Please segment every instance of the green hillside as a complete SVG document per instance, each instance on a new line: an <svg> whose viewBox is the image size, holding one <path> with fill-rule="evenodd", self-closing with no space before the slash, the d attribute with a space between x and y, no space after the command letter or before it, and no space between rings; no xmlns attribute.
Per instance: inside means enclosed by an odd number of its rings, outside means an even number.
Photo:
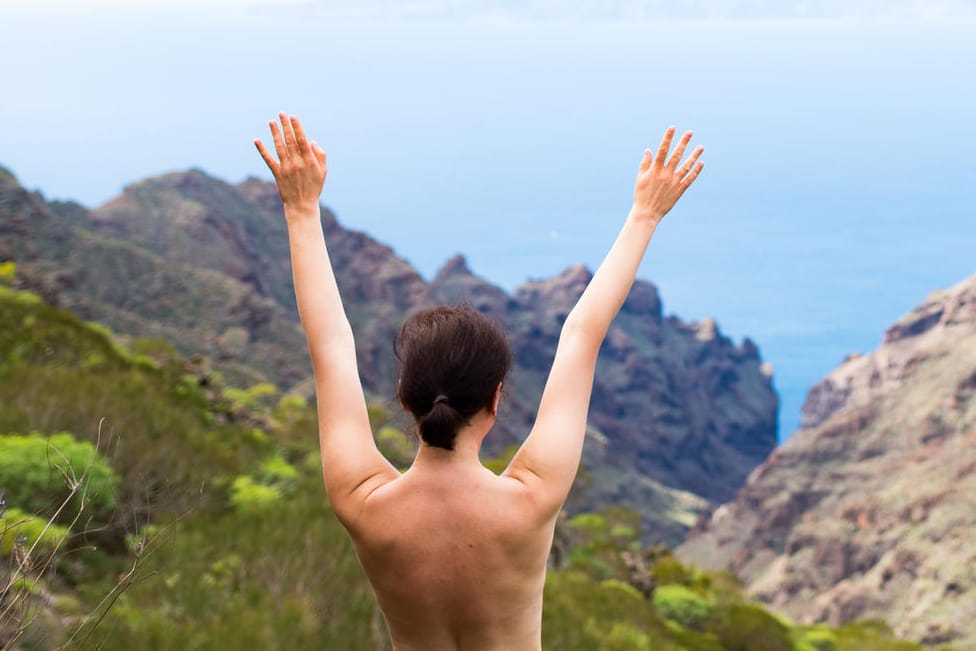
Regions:
<svg viewBox="0 0 976 651"><path fill-rule="evenodd" d="M0 285L0 479L6 500L0 525L0 644L3 648L198 649L388 649L383 623L348 539L326 503L320 475L313 408L297 397L279 396L269 384L239 390L228 386L199 359L183 360L162 340L135 340L124 349L107 330L44 304L37 296ZM637 541L638 515L622 507L567 518L559 524L546 593L544 640L546 649L643 649L828 651L911 650L919 646L893 640L881 624L855 624L839 629L795 627L747 601L731 575L702 572L679 563L664 548L640 549ZM409 463L413 446L379 407L371 410L380 448L400 467Z"/></svg>

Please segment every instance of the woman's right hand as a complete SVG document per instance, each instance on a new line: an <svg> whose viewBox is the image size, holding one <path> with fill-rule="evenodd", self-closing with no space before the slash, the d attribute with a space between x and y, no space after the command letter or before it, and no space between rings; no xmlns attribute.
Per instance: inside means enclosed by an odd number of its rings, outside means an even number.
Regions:
<svg viewBox="0 0 976 651"><path fill-rule="evenodd" d="M654 159L649 149L645 150L635 185L633 213L637 217L652 220L656 225L674 205L684 192L695 180L703 168L703 162L696 162L704 148L699 145L683 164L678 165L693 134L690 130L683 135L669 160L668 155L676 127L668 127Z"/></svg>

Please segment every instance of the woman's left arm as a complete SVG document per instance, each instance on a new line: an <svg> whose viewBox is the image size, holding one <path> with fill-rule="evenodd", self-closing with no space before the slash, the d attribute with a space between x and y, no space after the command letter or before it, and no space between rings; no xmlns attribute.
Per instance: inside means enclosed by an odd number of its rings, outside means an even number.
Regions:
<svg viewBox="0 0 976 651"><path fill-rule="evenodd" d="M398 472L377 449L370 428L364 394L360 382L352 329L344 310L329 258L322 227L319 200L327 174L325 152L314 142L309 143L297 117L280 114L281 128L275 121L270 123L277 161L258 139L254 143L274 176L283 205L289 238L294 284L300 317L306 333L315 379L322 467L326 489L334 510L345 523L354 519L365 497L379 486L399 476Z"/></svg>

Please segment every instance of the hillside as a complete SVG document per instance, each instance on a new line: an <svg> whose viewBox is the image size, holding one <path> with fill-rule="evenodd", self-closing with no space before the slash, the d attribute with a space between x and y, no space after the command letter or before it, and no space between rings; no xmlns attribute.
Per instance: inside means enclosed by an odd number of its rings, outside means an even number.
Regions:
<svg viewBox="0 0 976 651"><path fill-rule="evenodd" d="M801 621L839 623L864 617L886 619L898 634L932 644L950 642L966 649L976 648L976 433L976 275L947 290L937 292L886 330L881 347L867 355L853 355L811 389L804 408L804 426L753 472L735 500L718 508L696 528L679 551L682 557L710 567L729 567L743 579L752 595Z"/></svg>
<svg viewBox="0 0 976 651"><path fill-rule="evenodd" d="M164 337L184 355L204 354L232 385L247 386L266 381L310 398L310 367L292 296L285 232L276 191L272 184L252 179L233 186L197 170L166 175L130 184L118 198L92 211L73 203L51 202L22 188L13 176L0 169L0 259L17 262L21 285L88 319L105 323L125 337ZM655 286L639 281L608 337L597 373L585 463L591 480L576 502L589 508L610 500L632 505L647 516L649 540L676 542L707 502L731 498L749 473L775 446L777 401L769 371L752 341L734 344L710 320L691 324L663 314ZM591 275L587 270L574 266L556 278L529 282L510 295L472 274L461 258L450 261L430 284L390 249L365 234L343 228L329 210L323 210L323 221L344 302L356 332L361 375L368 390L382 403L393 394L394 372L390 343L401 320L412 311L438 303L468 299L503 322L511 334L517 359L497 430L487 443L491 454L521 440L530 425L561 323Z"/></svg>
<svg viewBox="0 0 976 651"><path fill-rule="evenodd" d="M310 373L304 346L304 336L293 314L243 280L202 265L197 266L166 258L132 242L101 235L95 226L90 212L77 204L45 201L39 194L25 191L10 174L0 168L0 259L17 263L19 282L54 305L69 309L83 318L107 324L121 333L143 338L156 337L167 339L185 354L203 353L213 358L235 384L249 384L270 377L286 387L302 380Z"/></svg>

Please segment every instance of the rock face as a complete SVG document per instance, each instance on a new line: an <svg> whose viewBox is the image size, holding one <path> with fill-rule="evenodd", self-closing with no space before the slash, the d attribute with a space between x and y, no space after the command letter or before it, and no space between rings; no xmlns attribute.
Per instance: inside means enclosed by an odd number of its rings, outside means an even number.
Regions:
<svg viewBox="0 0 976 651"><path fill-rule="evenodd" d="M22 283L59 305L134 337L165 337L186 354L205 353L235 385L269 380L287 389L311 393L310 368L292 292L287 236L275 187L253 178L235 186L193 170L148 179L128 186L119 197L90 212L77 204L50 202L23 189L9 173L0 173L0 258L17 262ZM710 319L693 325L664 315L655 286L638 280L610 332L601 357L594 389L586 464L591 476L587 501L591 506L608 501L631 503L654 522L657 540L675 542L709 501L729 499L748 474L775 447L777 401L769 373L750 340L735 346ZM531 425L563 321L589 281L590 271L575 266L554 278L526 283L511 295L474 275L460 255L450 260L429 284L388 247L363 234L342 227L331 212L323 209L323 224L342 296L356 335L361 376L368 391L388 404L396 386L391 343L402 319L417 309L465 300L505 324L510 334L516 361L497 431L490 444L494 451L521 440Z"/></svg>
<svg viewBox="0 0 976 651"><path fill-rule="evenodd" d="M322 214L323 226L341 294L356 335L360 374L366 387L381 399L389 399L395 391L395 372L391 349L392 342L401 322L412 311L435 304L428 285L409 264L397 256L393 250L361 232L349 230L340 226L333 213L323 207ZM249 178L235 188L254 210L259 211L263 218L274 225L267 238L275 243L274 255L288 270L288 275L278 292L287 296L287 305L294 306L294 292L291 279L287 233L284 227L281 204L273 184ZM300 353L307 355L304 347Z"/></svg>
<svg viewBox="0 0 976 651"><path fill-rule="evenodd" d="M275 293L240 261L250 254L258 270L270 267L269 256L261 257L260 238L248 236L244 227L227 226L249 208L232 187L196 171L181 175L170 175L131 186L105 209L107 216L72 203L45 202L39 194L26 192L7 174L7 182L0 184L0 259L15 261L21 283L55 305L71 310L85 319L101 322L123 334L143 338L165 338L186 355L201 353L214 358L233 384L244 385L270 378L286 387L302 381L310 372L303 334L297 322L294 306L275 300ZM179 187L189 187L190 196L208 192L221 198L205 212L194 199L180 196ZM196 237L208 245L187 253L180 248ZM249 222L254 229L257 216L248 213Z"/></svg>
<svg viewBox="0 0 976 651"><path fill-rule="evenodd" d="M657 290L652 284L638 279L609 332L600 355L591 403L590 422L593 436L586 453L620 461L620 470L635 470L669 486L690 490L712 501L732 496L743 480L742 469L754 467L775 445L775 398L767 368L762 365L756 346L747 339L739 347L720 334L713 320L691 325L663 316ZM445 265L430 286L438 302L466 300L503 323L510 334L517 364L510 381L512 392L526 397L530 417L542 393L562 324L593 275L582 266L571 267L555 278L525 283L512 296L474 276L458 256Z"/></svg>
<svg viewBox="0 0 976 651"><path fill-rule="evenodd" d="M741 577L755 596L799 620L838 623L855 619L884 618L898 634L932 644L950 642L958 648L976 648L976 453L976 275L946 291L937 292L887 330L883 344L870 355L853 355L809 391L802 428L753 472L735 500L718 508L695 528L679 552L684 558L709 567L729 567Z"/></svg>

